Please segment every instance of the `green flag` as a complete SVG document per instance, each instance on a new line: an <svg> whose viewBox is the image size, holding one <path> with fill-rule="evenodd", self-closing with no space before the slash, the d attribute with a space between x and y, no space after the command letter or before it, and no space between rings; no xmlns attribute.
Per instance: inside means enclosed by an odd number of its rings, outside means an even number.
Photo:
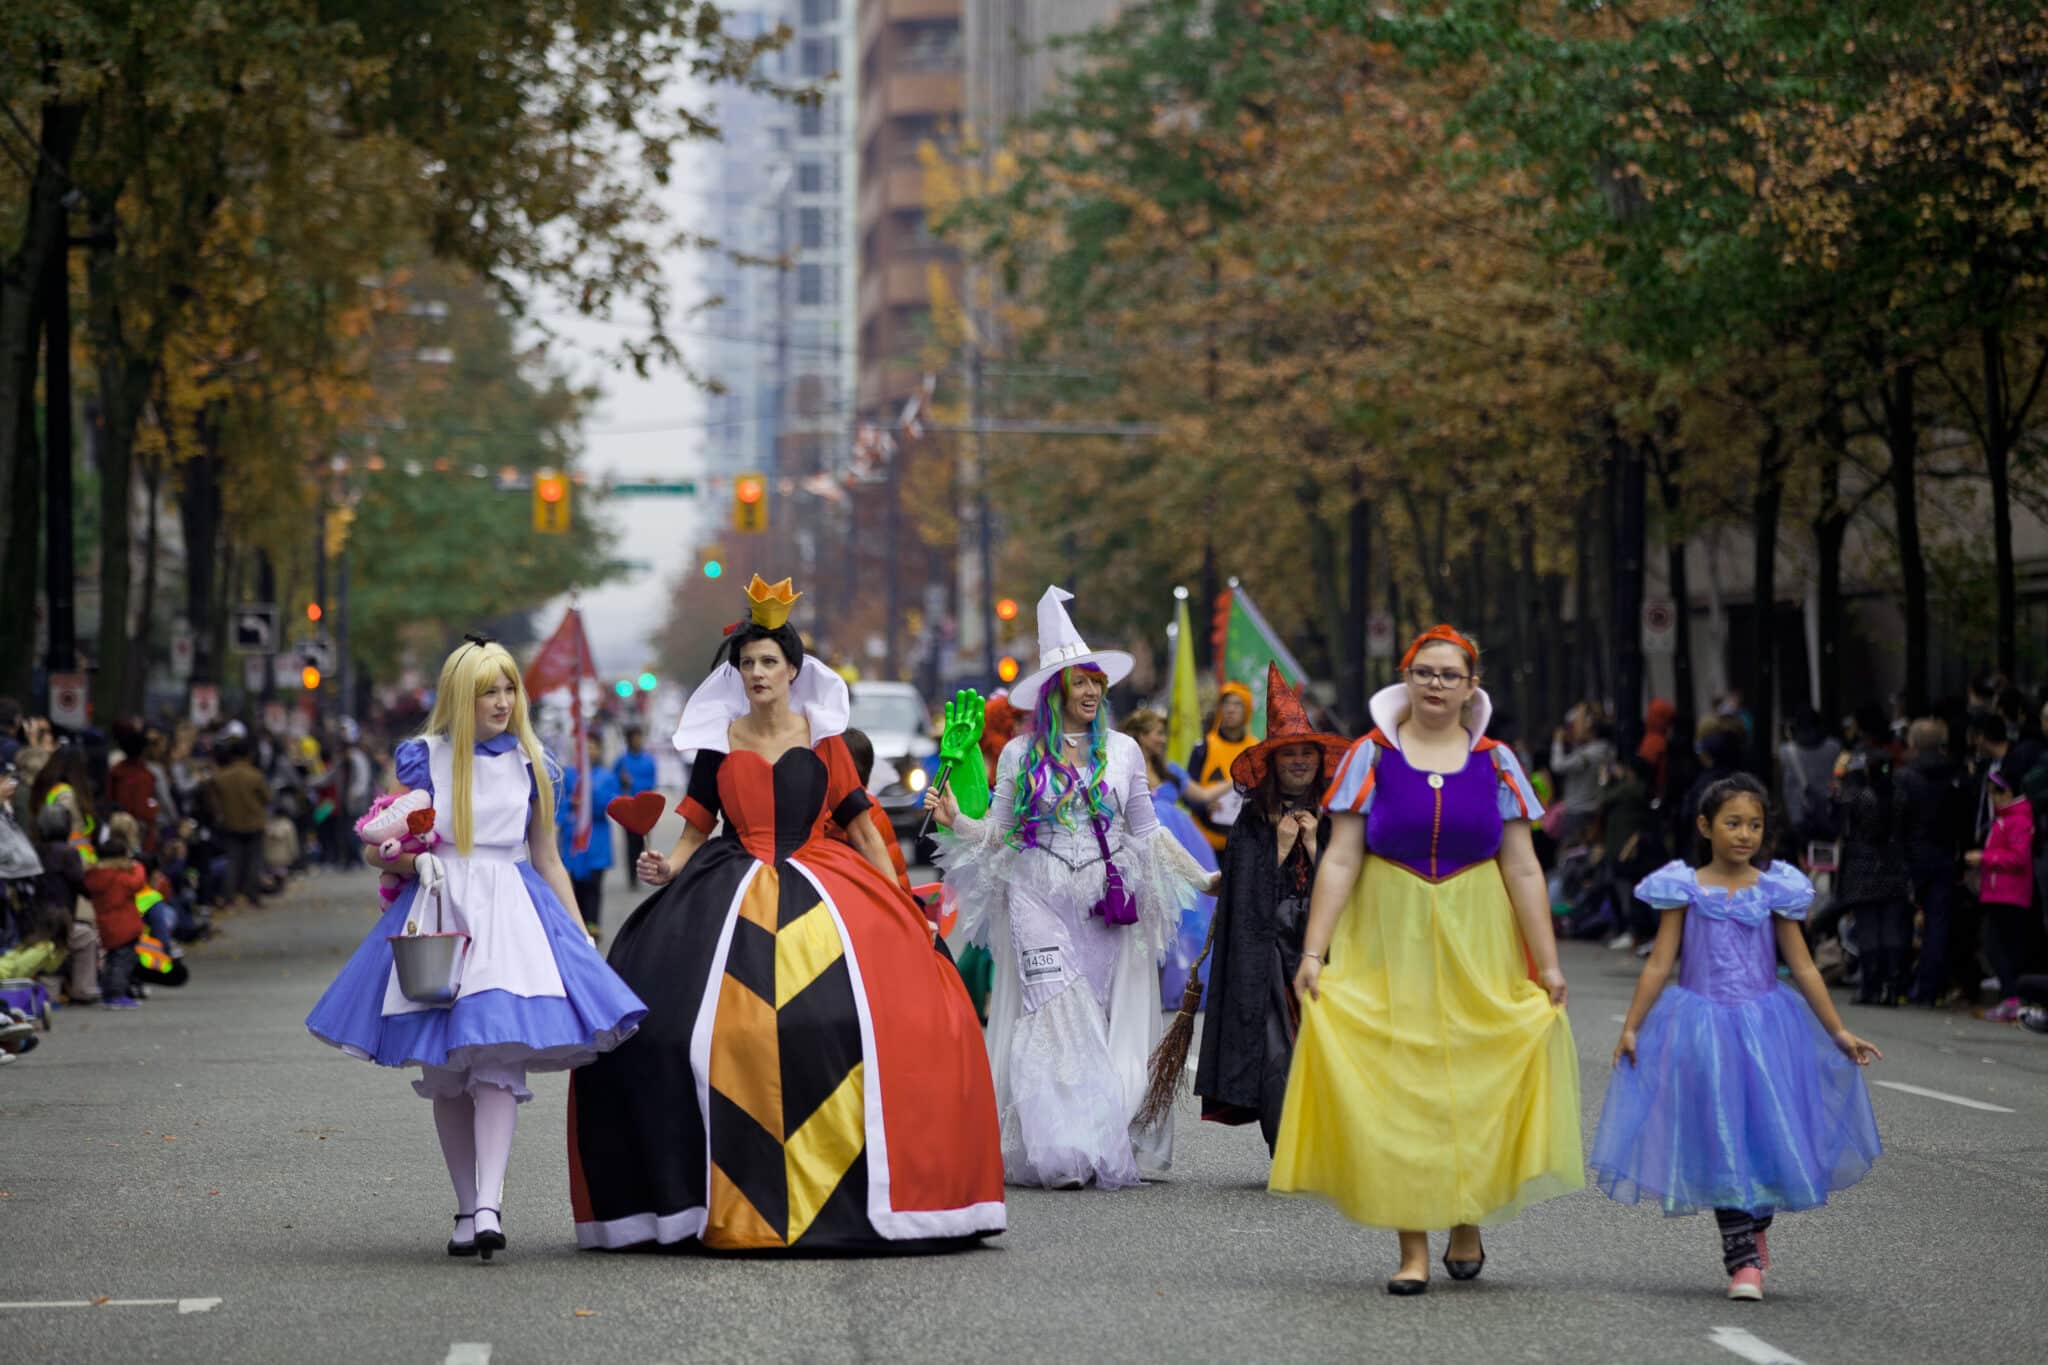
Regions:
<svg viewBox="0 0 2048 1365"><path fill-rule="evenodd" d="M1265 736L1267 663L1277 663L1290 686L1300 689L1308 679L1304 669L1274 632L1243 587L1234 577L1226 590L1218 596L1215 616L1217 683L1235 680L1250 688L1254 701L1250 723L1251 732L1262 740Z"/></svg>

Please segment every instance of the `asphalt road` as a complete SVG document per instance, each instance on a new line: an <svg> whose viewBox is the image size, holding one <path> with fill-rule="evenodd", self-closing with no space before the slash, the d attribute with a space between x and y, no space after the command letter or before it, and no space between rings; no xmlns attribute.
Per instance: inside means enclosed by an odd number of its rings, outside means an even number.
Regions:
<svg viewBox="0 0 2048 1365"><path fill-rule="evenodd" d="M1325 1206L1264 1193L1265 1150L1255 1131L1200 1125L1184 1107L1173 1180L1118 1194L1012 1191L1010 1231L982 1251L937 1258L783 1261L577 1252L571 1231L563 1154L564 1078L539 1077L521 1123L505 1199L511 1250L489 1267L443 1255L452 1205L427 1109L401 1076L341 1057L305 1034L302 1016L371 920L373 880L354 874L312 879L275 907L229 920L223 939L193 952L193 983L132 1012L65 1011L39 1051L0 1071L0 1361L373 1362L1207 1360L2000 1362L2047 1359L2048 1038L1932 1012L1852 1011L1852 1024L1887 1052L1871 1078L1934 1093L1873 1088L1887 1153L1869 1179L1824 1209L1780 1220L1764 1305L1726 1302L1711 1219L1668 1219L1584 1193L1547 1204L1490 1233L1483 1279L1400 1301L1384 1294L1393 1238L1352 1226ZM1589 1138L1636 960L1577 945L1567 950ZM615 922L632 904L614 880L607 910Z"/></svg>

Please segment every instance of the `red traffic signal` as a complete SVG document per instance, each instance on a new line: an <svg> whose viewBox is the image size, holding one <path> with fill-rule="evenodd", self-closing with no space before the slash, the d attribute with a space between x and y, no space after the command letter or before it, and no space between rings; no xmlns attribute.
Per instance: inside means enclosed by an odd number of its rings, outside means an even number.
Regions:
<svg viewBox="0 0 2048 1365"><path fill-rule="evenodd" d="M537 496L544 502L555 503L562 501L566 494L566 481L557 475L539 478L535 486Z"/></svg>
<svg viewBox="0 0 2048 1365"><path fill-rule="evenodd" d="M1013 599L1006 596L997 600L995 604L995 614L1001 620L1006 622L1015 620L1019 612L1018 603Z"/></svg>
<svg viewBox="0 0 2048 1365"><path fill-rule="evenodd" d="M742 503L751 504L759 503L765 495L764 481L753 477L742 477L736 481L734 488L736 498Z"/></svg>
<svg viewBox="0 0 2048 1365"><path fill-rule="evenodd" d="M305 609L306 618L310 622L318 623L322 618L323 610L319 602L310 602Z"/></svg>
<svg viewBox="0 0 2048 1365"><path fill-rule="evenodd" d="M1013 656L1004 656L997 661L997 675L1000 681L1006 684L1015 682L1019 674L1019 663Z"/></svg>

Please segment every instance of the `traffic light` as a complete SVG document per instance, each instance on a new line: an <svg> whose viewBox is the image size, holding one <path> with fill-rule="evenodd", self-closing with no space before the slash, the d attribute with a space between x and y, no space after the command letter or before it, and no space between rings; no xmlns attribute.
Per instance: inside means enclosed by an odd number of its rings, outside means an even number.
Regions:
<svg viewBox="0 0 2048 1365"><path fill-rule="evenodd" d="M301 683L304 690L310 692L318 691L322 682L322 674L319 668L311 664L306 664L301 671Z"/></svg>
<svg viewBox="0 0 2048 1365"><path fill-rule="evenodd" d="M995 604L995 613L998 619L1005 622L1013 621L1018 617L1019 607L1014 598L1004 597L998 599Z"/></svg>
<svg viewBox="0 0 2048 1365"><path fill-rule="evenodd" d="M563 534L568 531L571 520L571 485L567 478L555 472L543 470L534 477L532 491L533 530L542 534Z"/></svg>
<svg viewBox="0 0 2048 1365"><path fill-rule="evenodd" d="M650 671L644 671L638 676L637 684L640 691L649 692L655 689L658 681L656 675Z"/></svg>
<svg viewBox="0 0 2048 1365"><path fill-rule="evenodd" d="M732 524L734 530L743 533L765 532L768 528L768 491L765 476L759 473L741 474L735 479L733 489Z"/></svg>
<svg viewBox="0 0 2048 1365"><path fill-rule="evenodd" d="M629 699L634 695L635 689L633 681L628 679L622 679L614 684L615 693L622 699Z"/></svg>
<svg viewBox="0 0 2048 1365"><path fill-rule="evenodd" d="M322 619L323 610L319 602L309 602L305 610L306 619L312 623L317 623Z"/></svg>
<svg viewBox="0 0 2048 1365"><path fill-rule="evenodd" d="M1019 664L1016 658L1007 655L1000 658L997 663L997 675L1000 681L1006 684L1015 682L1019 674Z"/></svg>
<svg viewBox="0 0 2048 1365"><path fill-rule="evenodd" d="M722 563L716 559L708 559L703 566L704 575L709 579L715 580L721 576L723 571Z"/></svg>

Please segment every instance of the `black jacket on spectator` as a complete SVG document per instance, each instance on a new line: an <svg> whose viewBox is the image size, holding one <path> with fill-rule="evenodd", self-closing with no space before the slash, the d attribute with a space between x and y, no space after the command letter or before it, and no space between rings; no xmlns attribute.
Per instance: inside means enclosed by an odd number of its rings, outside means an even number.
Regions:
<svg viewBox="0 0 2048 1365"><path fill-rule="evenodd" d="M1928 868L1958 860L1972 831L1971 793L1962 773L1944 754L1918 753L1892 776L1896 836L1910 865L1916 868Z"/></svg>

